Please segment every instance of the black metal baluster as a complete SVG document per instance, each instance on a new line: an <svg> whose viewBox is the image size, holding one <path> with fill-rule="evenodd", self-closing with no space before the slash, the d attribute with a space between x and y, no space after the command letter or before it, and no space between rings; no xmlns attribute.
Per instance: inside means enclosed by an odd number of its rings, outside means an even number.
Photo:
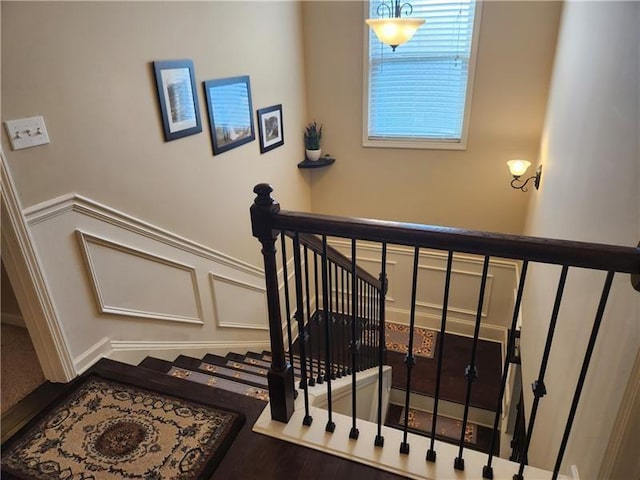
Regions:
<svg viewBox="0 0 640 480"><path fill-rule="evenodd" d="M583 386L595 344L613 280L614 272L610 270L607 274L593 326L579 377L574 394L570 411L567 421L560 448L556 461L553 472L552 480L557 479L575 415Z"/></svg>
<svg viewBox="0 0 640 480"><path fill-rule="evenodd" d="M326 293L328 296L328 312L325 320L330 325L328 330L330 336L331 334L332 336L334 319L332 300L333 302L332 293L332 274L331 261L327 260L326 266L327 272L327 288ZM332 381L336 379L336 378L332 351L325 358L330 359L325 370L325 381L329 375ZM328 348L332 347L333 342L331 337L328 338L325 343Z"/></svg>
<svg viewBox="0 0 640 480"><path fill-rule="evenodd" d="M411 305L411 309L409 331L409 341L407 354L404 361L407 371L406 390L405 394L404 417L403 440L400 446L400 454L408 454L411 449L407 441L408 433L409 407L410 401L411 379L412 370L415 365L415 359L413 355L414 328L415 322L416 299L417 291L417 280L419 256L419 247L415 247L414 254L413 275L412 282Z"/></svg>
<svg viewBox="0 0 640 480"><path fill-rule="evenodd" d="M513 476L513 480L523 480L523 473L527 456L540 399L547 393L544 383L544 378L558 315L569 266L564 265L562 269L551 318L538 378L532 385L534 397L528 428L518 473Z"/></svg>
<svg viewBox="0 0 640 480"><path fill-rule="evenodd" d="M310 352L309 353L310 373L308 381L308 385L313 386L315 382L313 384L313 361L311 347L313 342L312 333L312 319L310 297L309 267L308 248L305 244L304 249L305 271L305 290L306 294L307 316L307 327L305 331L307 332L308 344Z"/></svg>
<svg viewBox="0 0 640 480"><path fill-rule="evenodd" d="M375 438L374 445L380 447L384 447L384 438L382 435L382 404L384 349L385 341L385 323L384 318L385 306L386 266L387 243L382 243L381 265L380 282L381 286L379 312L379 323L378 366L378 401L377 424L377 434Z"/></svg>
<svg viewBox="0 0 640 480"><path fill-rule="evenodd" d="M361 280L361 288L362 292L361 301L361 305L362 309L361 314L361 320L360 324L361 326L360 337L362 342L361 359L362 357L361 366L361 370L364 370L368 368L369 357L368 344L368 284L363 280Z"/></svg>
<svg viewBox="0 0 640 480"><path fill-rule="evenodd" d="M317 260L318 258L317 252L314 256L315 287L316 305L316 313L317 335L317 376L314 384L323 384L323 378L321 366L321 330L322 332L321 325L322 317L320 313L320 309L319 302L320 304L319 289L318 264Z"/></svg>
<svg viewBox="0 0 640 480"><path fill-rule="evenodd" d="M325 335L325 379L327 383L328 419L325 429L328 432L333 432L335 429L335 424L332 419L332 392L331 388L332 372L331 346L330 303L330 287L329 283L330 269L327 256L327 239L324 234L322 237L322 271L323 293L323 307L325 311L325 327L324 331Z"/></svg>
<svg viewBox="0 0 640 480"><path fill-rule="evenodd" d="M338 264L334 262L334 273L335 293L334 334L335 334L334 351L335 374L337 378L341 378L342 374L340 362L340 352L342 349L340 334L341 330L341 318L339 308L339 287Z"/></svg>
<svg viewBox="0 0 640 480"><path fill-rule="evenodd" d="M313 255L314 263L314 272L315 302L315 312L309 315L309 323L308 327L309 331L309 349L310 369L308 383L309 386L315 386L316 383L314 375L314 366L313 339L320 336L317 328L315 334L311 333L314 330L313 325L317 321L318 315L318 304L317 265L317 255L314 251ZM311 312L311 308L309 298L307 298L309 312ZM309 293L309 286L307 283L307 290ZM305 261L307 261L306 256L306 251L305 254ZM318 343L321 341L318 337Z"/></svg>
<svg viewBox="0 0 640 480"><path fill-rule="evenodd" d="M438 356L435 394L431 432L430 447L426 454L426 461L435 462L437 455L434 448L437 423L437 419L442 369L443 356L444 352L449 295L453 256L453 251L448 251L447 267L445 281L443 303L443 310L441 320L441 324L438 342Z"/></svg>
<svg viewBox="0 0 640 480"><path fill-rule="evenodd" d="M288 273L286 249L286 243L285 239L286 235L284 230L280 234L281 240L282 260L283 266L284 288L285 302L286 320L288 340L288 350L289 362L292 368L294 364L292 335L291 318L290 301L288 279ZM297 390L294 389L294 394L297 394Z"/></svg>
<svg viewBox="0 0 640 480"><path fill-rule="evenodd" d="M306 334L304 324L304 310L302 285L301 259L299 233L295 232L293 242L296 292L296 302L297 306L295 315L298 323L300 360L301 372L301 387L303 390L304 400L305 416L302 423L307 426L311 425L313 419L310 414L309 407L309 402L307 381L306 360L305 348L306 338Z"/></svg>
<svg viewBox="0 0 640 480"><path fill-rule="evenodd" d="M350 326L350 308L349 297L350 293L349 272L345 270L344 273L343 304L345 307L344 328L343 332L344 332L345 358L344 369L343 373L345 376L351 374L350 362L349 355L349 349L347 344L347 340L349 336Z"/></svg>
<svg viewBox="0 0 640 480"><path fill-rule="evenodd" d="M369 347L369 368L375 367L376 363L375 346L375 329L374 318L375 312L374 308L375 302L375 297L373 293L373 285L369 284Z"/></svg>
<svg viewBox="0 0 640 480"><path fill-rule="evenodd" d="M454 461L454 468L458 470L464 470L464 461L463 457L464 441L466 430L472 386L478 377L475 363L477 346L479 334L486 283L490 257L485 255L484 259L483 270L480 288L472 348L470 363L465 370L465 378L467 382L467 386L462 426L461 437L459 443L459 452Z"/></svg>
<svg viewBox="0 0 640 480"><path fill-rule="evenodd" d="M361 287L363 294L361 297L362 302L361 323L361 330L360 335L364 349L360 351L362 360L361 365L361 370L364 370L368 368L368 332L367 328L368 322L368 287L367 283L363 280L361 280Z"/></svg>
<svg viewBox="0 0 640 480"><path fill-rule="evenodd" d="M377 351L376 347L377 345L376 341L377 337L376 332L376 315L377 313L375 303L377 298L375 286L370 286L371 296L371 320L370 324L371 352L371 367L377 367Z"/></svg>
<svg viewBox="0 0 640 480"><path fill-rule="evenodd" d="M503 367L500 391L498 398L497 408L492 433L487 465L483 467L483 477L487 479L493 479L493 470L491 465L494 453L495 443L498 436L498 427L500 416L502 412L502 401L505 391L506 383L510 361L510 354L513 350L516 336L516 328L526 277L528 265L528 260L523 262L519 283L513 314L505 359Z"/></svg>
<svg viewBox="0 0 640 480"><path fill-rule="evenodd" d="M348 357L347 332L346 327L350 324L347 320L347 316L349 312L349 308L348 304L345 312L345 278L347 275L347 271L343 268L340 275L340 289L342 292L342 307L340 311L342 314L340 324L340 330L342 334L342 337L340 341L341 359L342 367L342 376L345 377L350 374L347 368L349 361Z"/></svg>
<svg viewBox="0 0 640 480"><path fill-rule="evenodd" d="M365 293L363 300L364 311L363 314L363 331L364 341L366 345L364 360L363 365L363 370L369 368L370 364L370 353L369 348L370 344L369 337L369 319L370 315L369 308L369 298L370 294L369 289L369 284L363 280L363 289Z"/></svg>
<svg viewBox="0 0 640 480"><path fill-rule="evenodd" d="M352 306L351 341L350 345L351 359L352 391L352 427L348 438L357 439L359 435L359 431L356 427L356 373L357 369L356 364L359 347L359 342L356 338L357 316L357 300L358 288L356 274L356 240L352 239L351 249L352 251L351 265L352 285Z"/></svg>
<svg viewBox="0 0 640 480"><path fill-rule="evenodd" d="M345 333L351 337L351 332L353 324L353 295L354 297L353 288L353 275L347 271L347 281L345 285L347 289L347 308L348 318L346 326L347 331ZM351 375L353 371L353 364L351 356L351 342L349 342L349 346L347 348L349 359L347 366L347 375Z"/></svg>

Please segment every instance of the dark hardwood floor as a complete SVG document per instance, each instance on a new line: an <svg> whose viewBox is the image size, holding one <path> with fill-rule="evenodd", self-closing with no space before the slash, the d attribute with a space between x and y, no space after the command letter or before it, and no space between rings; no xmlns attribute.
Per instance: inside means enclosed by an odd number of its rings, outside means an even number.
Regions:
<svg viewBox="0 0 640 480"><path fill-rule="evenodd" d="M444 346L444 351L441 377L440 398L448 401L464 404L466 396L467 383L464 376L466 367L470 362L473 343L473 338L446 333L443 342L438 333L435 355L433 359L415 355L416 362L412 372L411 392L435 397L438 351ZM501 379L502 365L501 343L484 340L478 340L476 355L477 380L472 384L470 405L476 407L496 412ZM338 325L332 324L331 331L332 358L334 362L350 365L350 356L344 348L340 350L339 345L347 345L352 334L347 323ZM313 358L325 358L324 323L318 323L314 314L306 347L306 355L313 354ZM402 390L406 389L406 368L404 364L405 353L387 351L386 363L393 368L392 379L392 386ZM375 359L377 354L371 350L368 359ZM295 341L293 351L298 353L298 341ZM314 373L317 373L317 365L314 360Z"/></svg>
<svg viewBox="0 0 640 480"><path fill-rule="evenodd" d="M246 415L246 421L227 453L211 477L214 480L248 480L252 479L269 480L294 479L323 480L329 478L333 480L363 479L380 480L397 480L405 477L395 475L314 450L292 444L253 432L252 427L266 405L266 402L192 382L189 382L141 367L136 367L106 359L103 359L82 376L89 375L93 373L103 377L172 395L179 398L238 411ZM3 473L2 478L16 478ZM73 384L68 384L67 389L71 390ZM41 415L49 409L45 407Z"/></svg>
<svg viewBox="0 0 640 480"><path fill-rule="evenodd" d="M472 385L470 405L487 410L496 411L501 380L502 365L501 352L501 345L496 342L479 340L477 345L476 364L478 379ZM470 362L473 340L472 338L449 334L445 334L443 360L441 376L440 398L445 400L464 404L466 393L467 383L464 377L466 367ZM434 359L416 356L416 363L413 368L412 375L411 391L425 395L434 396L436 384L438 349L442 348L443 342L438 337ZM404 364L405 354L387 351L387 364L393 367L392 380L393 388L406 389L406 368Z"/></svg>

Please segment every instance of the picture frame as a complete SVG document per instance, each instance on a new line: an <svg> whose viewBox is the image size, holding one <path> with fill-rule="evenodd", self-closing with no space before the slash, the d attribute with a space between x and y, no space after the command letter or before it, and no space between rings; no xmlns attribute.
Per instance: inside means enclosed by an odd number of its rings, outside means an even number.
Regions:
<svg viewBox="0 0 640 480"><path fill-rule="evenodd" d="M213 80L203 82L209 118L214 156L255 140L255 133L253 119L253 114L249 76L239 76Z"/></svg>
<svg viewBox="0 0 640 480"><path fill-rule="evenodd" d="M184 59L185 60L154 61L153 66L161 115L165 141L171 141L201 132L202 128L199 105L195 81L194 67L192 60Z"/></svg>
<svg viewBox="0 0 640 480"><path fill-rule="evenodd" d="M282 105L279 104L257 110L257 116L260 148L260 152L264 153L284 145L283 119L282 114Z"/></svg>

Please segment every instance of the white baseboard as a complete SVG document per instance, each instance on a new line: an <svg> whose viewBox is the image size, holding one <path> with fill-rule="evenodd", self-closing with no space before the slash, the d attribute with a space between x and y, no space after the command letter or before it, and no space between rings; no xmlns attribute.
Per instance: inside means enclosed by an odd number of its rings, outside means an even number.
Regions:
<svg viewBox="0 0 640 480"><path fill-rule="evenodd" d="M576 465L571 465L570 469L571 473L572 480L580 480L578 469Z"/></svg>
<svg viewBox="0 0 640 480"><path fill-rule="evenodd" d="M1 315L1 323L4 324L18 327L22 328L26 328L26 325L22 316L17 314L13 314L2 312Z"/></svg>
<svg viewBox="0 0 640 480"><path fill-rule="evenodd" d="M231 351L239 352L254 351L259 352L270 349L270 341L245 341L197 342L157 342L135 341L111 341L108 358L137 366L147 356L173 361L178 355L184 355L196 358L201 358L208 353L220 355L225 355Z"/></svg>
<svg viewBox="0 0 640 480"><path fill-rule="evenodd" d="M448 317L446 325L446 332L462 336L473 337L475 322ZM480 324L479 339L502 343L506 335L506 329L499 326L484 324ZM415 313L415 325L418 327L439 331L441 324L441 318L432 315ZM386 321L408 325L410 320L410 311L402 309L392 308L387 307L386 312Z"/></svg>
<svg viewBox="0 0 640 480"><path fill-rule="evenodd" d="M86 350L73 360L75 370L79 374L81 374L102 358L109 355L111 351L111 343L109 338L105 337L98 342Z"/></svg>

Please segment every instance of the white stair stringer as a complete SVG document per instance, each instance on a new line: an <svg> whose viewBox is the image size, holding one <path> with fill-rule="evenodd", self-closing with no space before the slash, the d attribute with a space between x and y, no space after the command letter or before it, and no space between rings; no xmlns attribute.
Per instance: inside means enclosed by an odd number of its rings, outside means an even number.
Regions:
<svg viewBox="0 0 640 480"><path fill-rule="evenodd" d="M326 384L309 388L310 412L314 422L309 426L302 425L305 414L302 391L296 400L294 413L288 423L271 421L270 406L267 405L253 427L252 431L310 448L386 471L413 479L432 480L454 479L459 480L476 480L482 476L482 468L486 463L487 455L470 449L464 449L465 471L458 471L453 468L454 460L458 454L458 446L435 440L435 447L437 461L433 463L425 461L425 454L429 447L430 438L409 433L407 439L411 451L405 455L399 454L398 450L402 439L403 431L383 426L384 447L374 447L374 441L377 434L377 423L358 419L356 424L360 437L356 440L348 438L351 427L351 417L334 411L332 417L336 427L332 434L325 431L328 414L326 410L316 406L316 396L326 392ZM510 479L518 470L519 464L495 457L492 464L495 479ZM539 480L552 479L552 472L525 465L524 477ZM343 378L332 382L332 389L340 390L349 386L350 378ZM560 474L559 479L568 480L566 476ZM376 374L370 371L364 375Z"/></svg>

